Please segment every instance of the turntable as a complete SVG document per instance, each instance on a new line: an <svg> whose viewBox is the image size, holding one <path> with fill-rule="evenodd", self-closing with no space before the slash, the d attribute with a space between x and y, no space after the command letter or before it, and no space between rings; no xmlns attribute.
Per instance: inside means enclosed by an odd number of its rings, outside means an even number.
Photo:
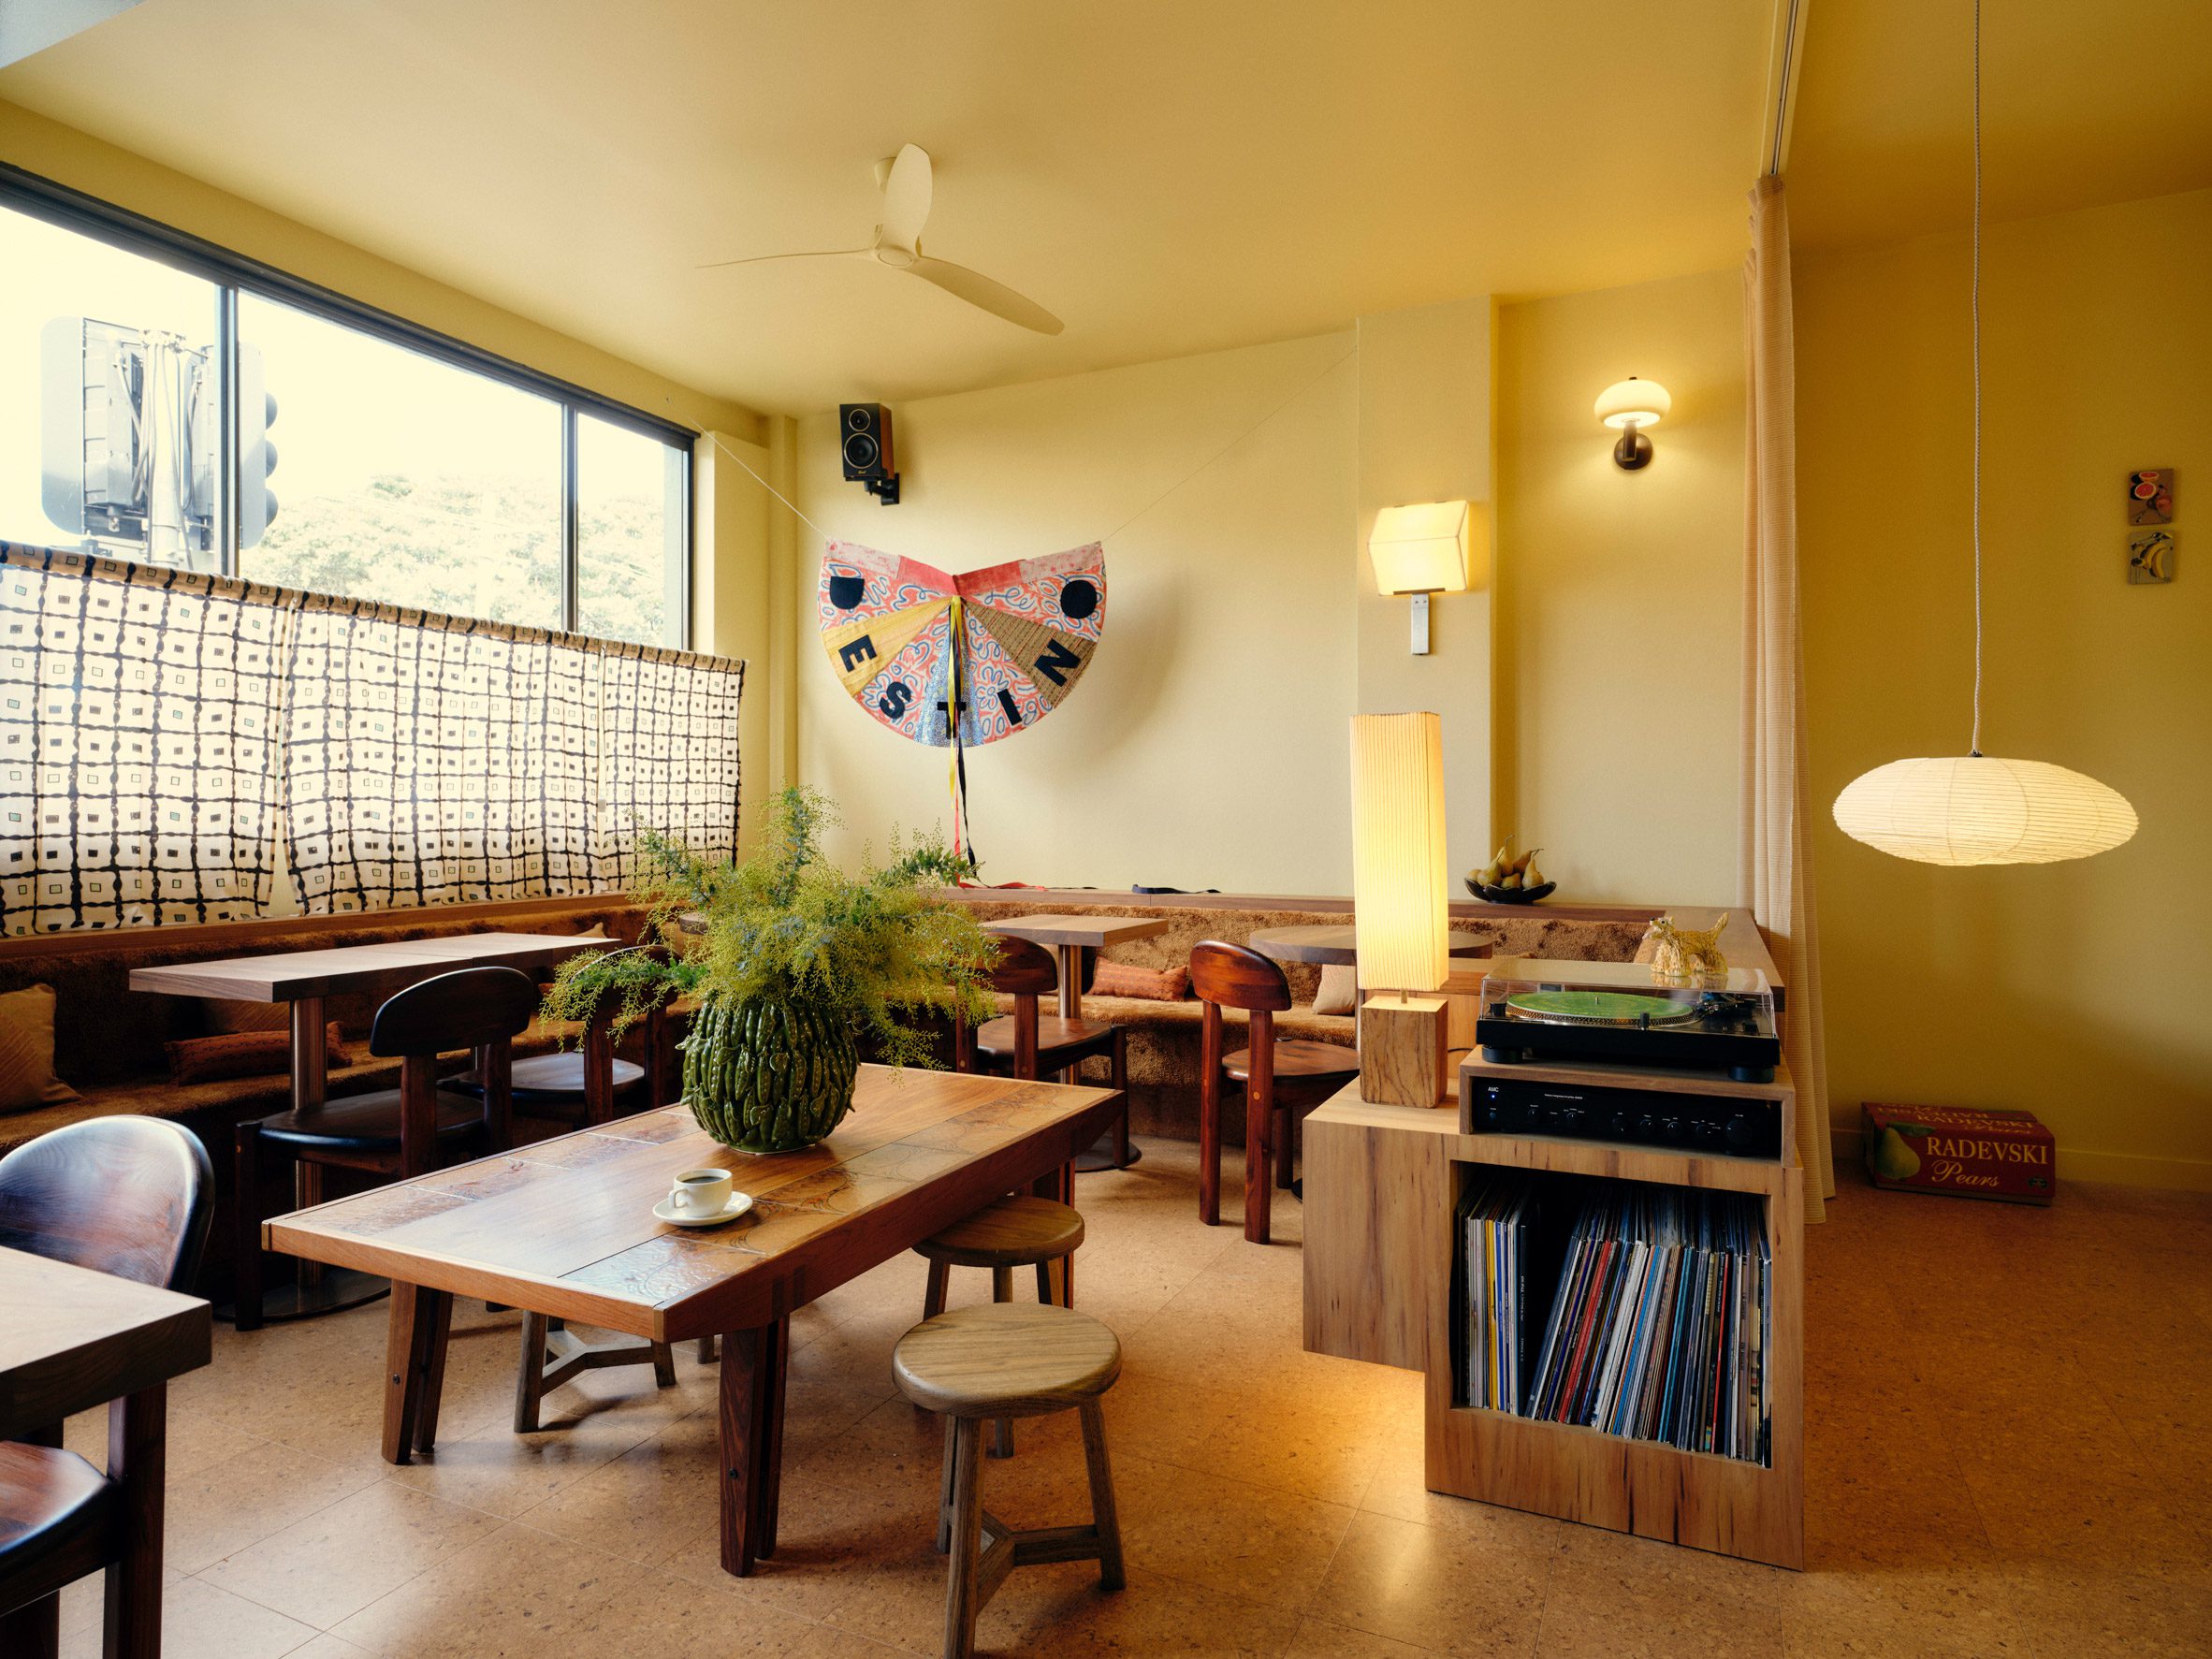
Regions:
<svg viewBox="0 0 2212 1659"><path fill-rule="evenodd" d="M1654 982L1650 965L1502 957L1491 964L1481 990L1477 1036L1484 1060L1495 1063L1605 1061L1634 1066L1724 1070L1739 1083L1770 1083L1781 1055L1772 990L1761 970L1738 968L1689 986Z"/></svg>

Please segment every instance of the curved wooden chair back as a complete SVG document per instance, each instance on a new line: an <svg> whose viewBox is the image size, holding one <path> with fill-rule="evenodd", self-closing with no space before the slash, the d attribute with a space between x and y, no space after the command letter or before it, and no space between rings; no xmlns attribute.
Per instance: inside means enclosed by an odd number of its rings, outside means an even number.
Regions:
<svg viewBox="0 0 2212 1659"><path fill-rule="evenodd" d="M1058 967L1051 952L1032 941L1009 936L1000 936L998 959L992 975L993 988L1001 994L1033 999L1056 994L1058 987Z"/></svg>
<svg viewBox="0 0 2212 1659"><path fill-rule="evenodd" d="M526 974L508 967L477 967L434 976L397 993L379 1007L372 1022L369 1052L379 1058L432 1055L510 1040L527 1027L540 1002L539 989Z"/></svg>
<svg viewBox="0 0 2212 1659"><path fill-rule="evenodd" d="M1192 990L1203 1002L1250 1011L1285 1011L1294 1005L1287 978L1278 963L1244 946L1209 940L1194 946L1188 962Z"/></svg>
<svg viewBox="0 0 2212 1659"><path fill-rule="evenodd" d="M401 1057L402 1175L426 1173L433 1155L439 1055L457 1050L473 1050L477 1076L482 1080L485 1129L493 1150L505 1150L512 1142L512 1039L530 1025L542 995L529 976L509 967L477 967L434 976L398 992L379 1008L371 1027L370 1053L378 1057Z"/></svg>
<svg viewBox="0 0 2212 1659"><path fill-rule="evenodd" d="M209 1157L197 1138L174 1122L143 1116L107 1116L63 1127L18 1147L0 1159L0 1244L156 1287L187 1290L197 1273L211 1217L213 1181Z"/></svg>

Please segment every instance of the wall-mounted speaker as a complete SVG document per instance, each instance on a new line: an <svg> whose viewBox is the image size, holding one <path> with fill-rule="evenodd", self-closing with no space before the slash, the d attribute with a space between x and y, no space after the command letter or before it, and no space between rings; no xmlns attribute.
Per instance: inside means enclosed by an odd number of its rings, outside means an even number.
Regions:
<svg viewBox="0 0 2212 1659"><path fill-rule="evenodd" d="M891 413L883 404L853 403L838 407L843 476L850 481L859 481L884 504L895 504L899 499L898 479L893 446Z"/></svg>

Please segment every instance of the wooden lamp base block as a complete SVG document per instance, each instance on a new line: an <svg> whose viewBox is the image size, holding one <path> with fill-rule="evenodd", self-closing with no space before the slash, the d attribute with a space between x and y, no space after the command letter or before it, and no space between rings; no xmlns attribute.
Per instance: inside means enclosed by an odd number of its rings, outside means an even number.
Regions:
<svg viewBox="0 0 2212 1659"><path fill-rule="evenodd" d="M1445 997L1379 994L1362 1005L1360 1015L1361 1097L1369 1103L1433 1107L1446 1102L1448 1002Z"/></svg>

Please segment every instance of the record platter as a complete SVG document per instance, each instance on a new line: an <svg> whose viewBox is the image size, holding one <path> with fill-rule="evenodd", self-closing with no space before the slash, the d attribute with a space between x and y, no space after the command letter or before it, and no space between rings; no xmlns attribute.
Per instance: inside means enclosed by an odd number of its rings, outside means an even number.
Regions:
<svg viewBox="0 0 2212 1659"><path fill-rule="evenodd" d="M1758 970L1736 969L1701 984L1675 985L1654 982L1649 965L1504 958L1492 963L1483 983L1477 1035L1484 1059L1492 1063L1605 1061L1620 1064L1724 1070L1739 1083L1771 1083L1781 1052L1771 986Z"/></svg>

